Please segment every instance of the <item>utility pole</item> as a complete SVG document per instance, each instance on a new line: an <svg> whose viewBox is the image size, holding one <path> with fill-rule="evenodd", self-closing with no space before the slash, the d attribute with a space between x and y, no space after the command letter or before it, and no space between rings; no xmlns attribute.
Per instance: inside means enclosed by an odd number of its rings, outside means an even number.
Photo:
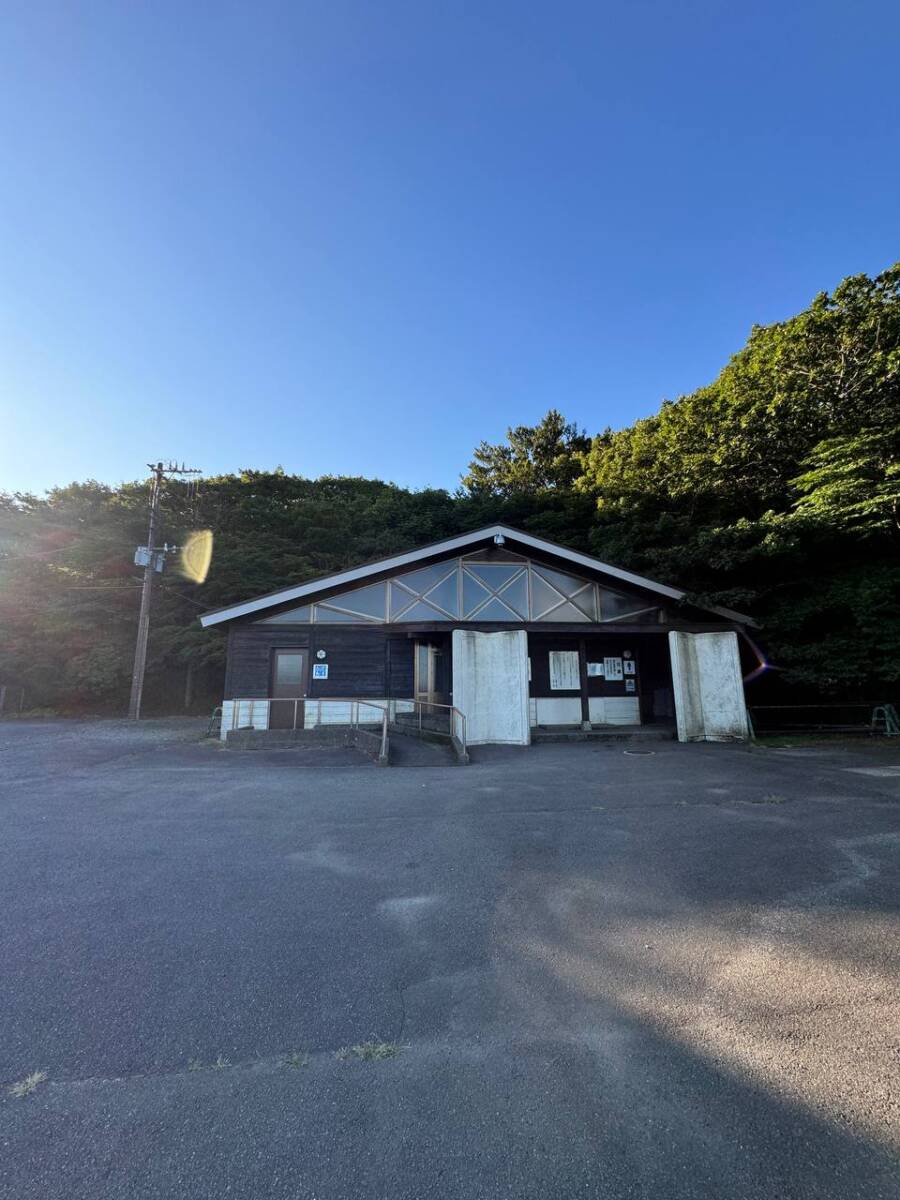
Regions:
<svg viewBox="0 0 900 1200"><path fill-rule="evenodd" d="M154 572L162 570L165 554L169 547L157 548L155 542L159 521L159 511L161 492L165 478L169 475L198 475L202 470L159 461L155 463L148 463L152 474L151 480L150 513L146 548L139 548L135 557L135 562L144 561L144 571L128 717L133 720L139 720L146 664L153 579Z"/></svg>

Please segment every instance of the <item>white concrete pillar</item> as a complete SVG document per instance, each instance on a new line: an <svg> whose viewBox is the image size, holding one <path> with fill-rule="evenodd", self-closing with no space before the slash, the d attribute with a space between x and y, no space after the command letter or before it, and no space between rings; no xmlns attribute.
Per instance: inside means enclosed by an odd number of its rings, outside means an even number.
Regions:
<svg viewBox="0 0 900 1200"><path fill-rule="evenodd" d="M474 745L490 743L530 744L527 632L523 630L480 632L456 629L452 636L453 705L465 714L467 744Z"/></svg>
<svg viewBox="0 0 900 1200"><path fill-rule="evenodd" d="M734 631L693 634L684 632L670 631L669 640L678 741L712 741L745 740L750 734L743 687L737 636Z"/></svg>

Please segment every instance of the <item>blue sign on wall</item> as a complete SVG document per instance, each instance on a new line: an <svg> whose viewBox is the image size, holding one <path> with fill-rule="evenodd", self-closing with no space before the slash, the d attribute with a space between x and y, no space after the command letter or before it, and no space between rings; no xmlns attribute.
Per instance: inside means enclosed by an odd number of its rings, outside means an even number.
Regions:
<svg viewBox="0 0 900 1200"><path fill-rule="evenodd" d="M313 665L313 679L328 679L328 663L317 663Z"/></svg>

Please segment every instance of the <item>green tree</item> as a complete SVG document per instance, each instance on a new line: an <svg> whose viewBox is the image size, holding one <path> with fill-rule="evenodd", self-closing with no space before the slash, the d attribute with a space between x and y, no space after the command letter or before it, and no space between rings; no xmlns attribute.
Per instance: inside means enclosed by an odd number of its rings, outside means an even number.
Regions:
<svg viewBox="0 0 900 1200"><path fill-rule="evenodd" d="M587 451L590 443L586 434L564 418L557 410L551 409L536 426L519 426L507 429L507 442L496 444L481 441L475 451L467 473L462 478L463 487L469 494L507 497L570 489L581 473L580 455Z"/></svg>
<svg viewBox="0 0 900 1200"><path fill-rule="evenodd" d="M413 492L377 480L331 477L316 479L249 470L204 480L197 494L175 479L167 482L162 497L162 538L180 543L192 529L211 528L215 546L209 576L200 587L180 577L173 559L155 582L146 692L150 704L177 709L188 672L199 676L198 696L220 694L225 642L219 633L199 628L198 612L458 532L465 514L445 490ZM127 700L138 605L140 573L133 563L133 549L146 538L148 491L145 481L112 488L90 481L52 490L46 497L0 495L0 682L24 687L32 706L121 711Z"/></svg>
<svg viewBox="0 0 900 1200"><path fill-rule="evenodd" d="M733 357L714 383L676 401L664 403L658 414L617 432L608 431L594 438L578 485L595 493L603 509L626 512L667 509L688 512L701 519L756 518L768 510L786 511L794 497L793 481L816 446L826 439L857 434L866 427L887 433L896 428L900 409L900 263L873 279L861 274L845 280L831 295L820 293L807 310L786 321L753 329L746 347Z"/></svg>
<svg viewBox="0 0 900 1200"><path fill-rule="evenodd" d="M858 432L827 439L819 443L804 461L805 471L793 481L801 496L794 506L799 513L818 519L836 528L855 529L865 534L900 533L900 417L894 426L881 429L864 428Z"/></svg>
<svg viewBox="0 0 900 1200"><path fill-rule="evenodd" d="M577 488L595 498L598 510L590 541L596 554L690 589L695 596L751 612L764 623L764 635L787 680L820 690L883 689L900 679L900 645L893 633L898 597L896 546L900 433L900 265L875 277L853 276L788 321L753 329L748 342L713 383L662 407L658 413L618 432L607 430L593 439Z"/></svg>

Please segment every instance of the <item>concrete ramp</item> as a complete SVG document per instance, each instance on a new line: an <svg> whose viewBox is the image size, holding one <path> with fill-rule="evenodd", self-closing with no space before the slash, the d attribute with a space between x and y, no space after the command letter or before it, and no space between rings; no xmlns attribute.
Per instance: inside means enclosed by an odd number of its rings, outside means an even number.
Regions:
<svg viewBox="0 0 900 1200"><path fill-rule="evenodd" d="M394 731L390 738L390 762L392 767L442 767L458 765L458 761L449 741L433 741Z"/></svg>

